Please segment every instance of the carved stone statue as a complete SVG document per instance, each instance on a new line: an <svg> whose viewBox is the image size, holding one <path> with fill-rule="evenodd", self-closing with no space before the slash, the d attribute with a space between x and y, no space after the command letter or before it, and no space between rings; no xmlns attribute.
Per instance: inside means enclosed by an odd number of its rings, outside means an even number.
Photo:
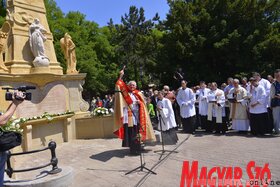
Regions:
<svg viewBox="0 0 280 187"><path fill-rule="evenodd" d="M49 65L49 60L45 53L44 43L47 39L44 35L44 33L48 32L46 30L40 23L39 19L35 18L33 23L30 25L29 30L29 41L31 49L31 50L35 58L33 62L34 66L37 67L45 67Z"/></svg>
<svg viewBox="0 0 280 187"><path fill-rule="evenodd" d="M4 58L3 53L4 55L5 51L7 44L7 38L9 34L9 32L11 28L10 24L7 22L5 22L2 27L0 31L0 72L8 72L8 70L4 63Z"/></svg>
<svg viewBox="0 0 280 187"><path fill-rule="evenodd" d="M62 50L64 54L64 56L67 62L67 74L75 74L79 73L76 69L76 62L77 62L76 58L75 47L76 47L71 37L67 32L62 39L61 37L60 43Z"/></svg>

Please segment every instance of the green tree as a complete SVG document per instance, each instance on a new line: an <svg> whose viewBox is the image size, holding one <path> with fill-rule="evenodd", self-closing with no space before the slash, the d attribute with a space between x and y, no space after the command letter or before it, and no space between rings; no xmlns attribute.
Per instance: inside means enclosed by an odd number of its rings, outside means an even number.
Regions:
<svg viewBox="0 0 280 187"><path fill-rule="evenodd" d="M144 9L142 7L138 9L134 6L130 6L129 13L121 17L121 24L113 25L112 19L109 23L109 28L114 31L114 35L111 41L111 44L116 46L116 53L119 64L120 67L122 64L127 66L127 74L129 79L133 79L140 83L140 87L146 84L151 77L150 72L156 64L157 44L157 39L158 34L155 30L155 21L157 21L158 17L156 17L152 20L146 20L144 13Z"/></svg>
<svg viewBox="0 0 280 187"><path fill-rule="evenodd" d="M166 60L165 64L173 70L168 72L169 77L176 68L181 67L186 70L187 78L197 82L200 78L209 81L223 81L229 76L252 72L254 70L269 74L274 68L279 67L279 40L279 27L280 1L274 0L263 0L259 1L251 0L177 0L173 1L169 0L170 10L164 25L167 32L164 36L164 48L162 52ZM172 64L177 64L177 67L172 68Z"/></svg>
<svg viewBox="0 0 280 187"><path fill-rule="evenodd" d="M5 4L5 0L0 0L0 27L1 27L5 20L6 14Z"/></svg>

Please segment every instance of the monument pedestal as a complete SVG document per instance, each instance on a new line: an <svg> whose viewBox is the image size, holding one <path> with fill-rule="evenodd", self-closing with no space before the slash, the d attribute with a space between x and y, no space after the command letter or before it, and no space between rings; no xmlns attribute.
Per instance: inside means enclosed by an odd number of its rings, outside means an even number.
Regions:
<svg viewBox="0 0 280 187"><path fill-rule="evenodd" d="M35 86L36 90L28 90L28 92L32 93L32 97L31 101L24 100L18 107L15 113L15 117L22 117L31 118L35 116L40 116L45 112L52 114L63 113L67 111L74 111L79 117L82 113L86 114L90 104L83 100L81 92L83 91L82 87L86 74L68 75L62 75L44 74L40 74L15 75L7 74L0 74L0 87L17 87L25 85L31 86ZM18 147L18 151L24 150L22 151L32 150L45 147L50 140L56 141L58 143L66 142L76 137L75 132L75 116L65 116L54 117L54 120L49 122L41 119L30 121L23 125L24 142L22 148ZM0 111L5 111L12 101L5 101L5 90L0 90Z"/></svg>
<svg viewBox="0 0 280 187"><path fill-rule="evenodd" d="M51 71L49 67L33 67L35 68L31 68L31 72L29 73L34 74L38 74L47 73L51 73Z"/></svg>

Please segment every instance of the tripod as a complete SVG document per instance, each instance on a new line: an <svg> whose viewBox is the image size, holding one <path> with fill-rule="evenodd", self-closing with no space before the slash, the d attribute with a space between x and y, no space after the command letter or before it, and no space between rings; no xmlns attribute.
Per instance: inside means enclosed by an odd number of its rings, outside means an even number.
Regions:
<svg viewBox="0 0 280 187"><path fill-rule="evenodd" d="M179 153L176 151L165 150L164 140L163 138L162 125L161 120L164 124L165 126L165 122L164 122L160 113L160 111L158 112L159 114L159 121L161 134L162 144L162 150L153 151L156 153L161 152L161 156L159 158L160 161L165 152L169 152L170 153L174 152L175 153Z"/></svg>
<svg viewBox="0 0 280 187"><path fill-rule="evenodd" d="M139 169L141 170L139 171L144 171L144 169L151 173L156 175L156 173L150 169L149 169L146 167L145 166L146 163L142 161L144 160L143 157L141 142L141 137L140 137L138 125L136 125L136 127L137 137L140 144L140 155L139 153L140 159L140 166L139 166L134 169L133 169L130 171L124 174L127 175L133 172L138 170Z"/></svg>

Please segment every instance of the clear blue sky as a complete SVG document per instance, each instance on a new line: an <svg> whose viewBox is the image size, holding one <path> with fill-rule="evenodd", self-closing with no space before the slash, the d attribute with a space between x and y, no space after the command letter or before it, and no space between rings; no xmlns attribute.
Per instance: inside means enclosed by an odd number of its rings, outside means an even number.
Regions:
<svg viewBox="0 0 280 187"><path fill-rule="evenodd" d="M166 15L169 11L169 7L167 4L167 0L55 0L64 13L71 11L78 11L86 15L86 19L97 23L101 26L106 26L109 21L111 17L115 23L120 23L121 16L128 12L131 5L133 5L139 8L144 7L146 19L151 19L158 12L161 19L165 19Z"/></svg>

